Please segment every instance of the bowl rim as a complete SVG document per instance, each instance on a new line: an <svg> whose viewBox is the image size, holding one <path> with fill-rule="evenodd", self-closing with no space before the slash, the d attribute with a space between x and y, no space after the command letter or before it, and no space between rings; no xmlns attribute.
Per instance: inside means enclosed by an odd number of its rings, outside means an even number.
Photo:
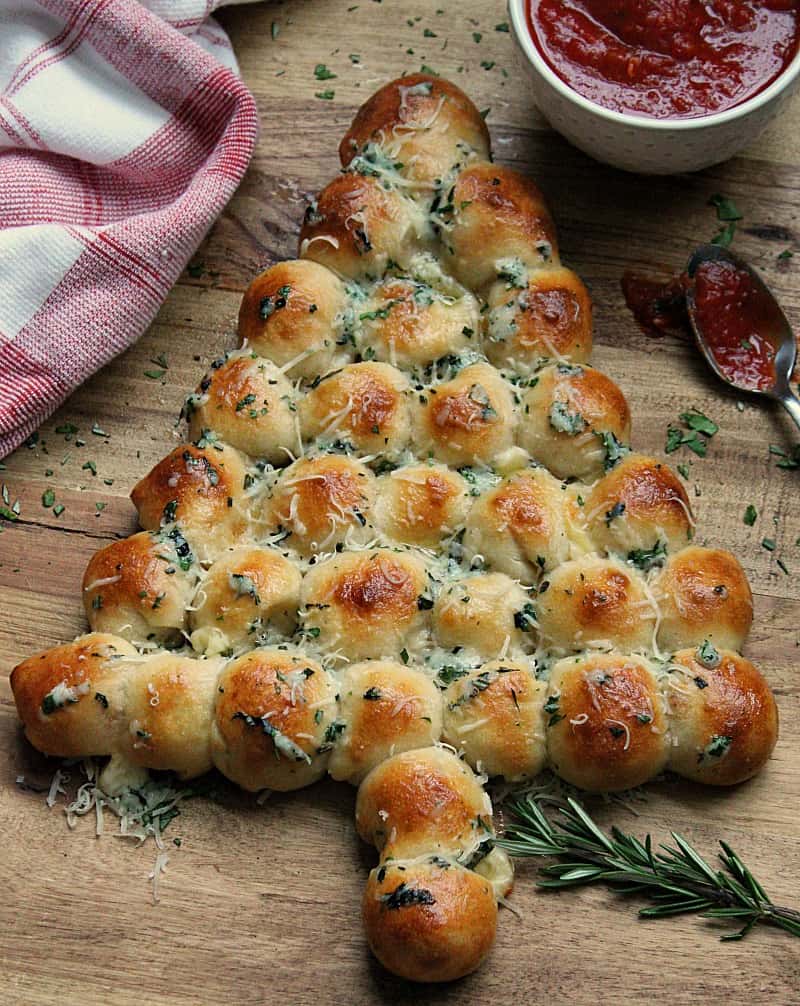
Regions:
<svg viewBox="0 0 800 1006"><path fill-rule="evenodd" d="M508 9L516 42L539 75L566 100L595 116L616 125L638 128L655 132L688 132L724 125L746 117L769 103L792 84L800 73L800 45L790 64L762 91L743 102L723 111L690 118L670 118L660 119L633 113L616 112L586 98L571 87L552 70L534 43L528 28L526 9L531 0L508 0Z"/></svg>

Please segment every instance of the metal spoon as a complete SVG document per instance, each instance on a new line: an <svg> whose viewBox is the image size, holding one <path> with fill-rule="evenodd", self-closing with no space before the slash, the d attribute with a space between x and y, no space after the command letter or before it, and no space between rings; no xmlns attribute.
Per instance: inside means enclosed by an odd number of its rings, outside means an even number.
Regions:
<svg viewBox="0 0 800 1006"><path fill-rule="evenodd" d="M800 429L800 398L791 390L790 379L797 361L797 342L789 322L771 291L756 272L748 264L725 248L714 244L699 246L690 257L687 267L689 281L686 292L687 309L696 343L714 373L724 382L740 390L778 400L785 408ZM695 298L694 276L701 263L708 260L726 261L749 274L756 286L771 300L775 310L776 329L764 334L777 350L774 361L775 382L771 388L758 390L737 383L729 378L720 368L707 342L699 322Z"/></svg>

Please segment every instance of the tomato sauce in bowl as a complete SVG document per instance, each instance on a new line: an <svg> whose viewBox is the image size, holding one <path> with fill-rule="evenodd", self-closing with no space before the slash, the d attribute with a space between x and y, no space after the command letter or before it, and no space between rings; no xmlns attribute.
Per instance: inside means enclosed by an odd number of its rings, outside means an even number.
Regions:
<svg viewBox="0 0 800 1006"><path fill-rule="evenodd" d="M613 111L660 119L695 118L721 112L741 104L765 90L789 65L797 53L800 34L800 0L581 0L527 0L528 27L535 46L554 73L578 94Z"/></svg>

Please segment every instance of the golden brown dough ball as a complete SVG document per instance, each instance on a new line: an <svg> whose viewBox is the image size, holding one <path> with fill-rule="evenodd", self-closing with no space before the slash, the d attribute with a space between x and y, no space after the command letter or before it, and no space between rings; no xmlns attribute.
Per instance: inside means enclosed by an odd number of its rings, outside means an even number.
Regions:
<svg viewBox="0 0 800 1006"><path fill-rule="evenodd" d="M19 716L24 726L26 737L37 750L49 755L69 758L108 755L115 749L122 727L125 698L125 679L131 667L130 658L137 658L136 650L126 639L110 634L93 632L28 658L15 667L10 676L10 683Z"/></svg>
<svg viewBox="0 0 800 1006"><path fill-rule="evenodd" d="M442 703L441 694L430 678L420 670L390 661L369 661L349 666L340 681L340 717L346 726L336 743L330 759L329 772L334 779L358 785L372 768L394 753L432 746L440 737L442 725Z"/></svg>
<svg viewBox="0 0 800 1006"><path fill-rule="evenodd" d="M285 531L290 533L282 543L282 547L290 547L306 557L328 550L345 541L352 546L367 543L374 535L372 512L375 490L375 476L364 464L353 459L336 455L322 455L300 459L282 471L272 490L272 496L266 507L266 519L271 531Z"/></svg>
<svg viewBox="0 0 800 1006"><path fill-rule="evenodd" d="M778 738L778 711L770 688L755 666L743 657L729 650L718 651L712 644L705 643L696 649L684 649L675 654L662 685L670 713L672 744L669 753L669 768L688 779L712 785L733 785L754 776L769 759Z"/></svg>
<svg viewBox="0 0 800 1006"><path fill-rule="evenodd" d="M300 449L294 390L289 381L273 363L249 350L237 351L215 364L186 403L190 435L193 440L209 439L209 431L226 443L252 456L264 459L273 464L284 464Z"/></svg>
<svg viewBox="0 0 800 1006"><path fill-rule="evenodd" d="M402 652L413 653L419 646L427 620L426 615L427 575L422 561L412 553L377 548L339 554L310 568L304 578L301 591L304 630L325 653L341 651L351 660L387 657L397 658Z"/></svg>
<svg viewBox="0 0 800 1006"><path fill-rule="evenodd" d="M564 488L545 468L528 468L516 472L476 499L467 519L464 547L469 559L479 554L493 568L527 584L535 583L543 571L548 571L565 561L569 553L569 545L564 518Z"/></svg>
<svg viewBox="0 0 800 1006"><path fill-rule="evenodd" d="M518 443L559 478L576 477L590 482L602 475L608 462L608 443L613 454L630 441L630 411L625 396L615 383L599 371L591 367L559 364L542 369L535 379L536 383L525 393L519 412Z"/></svg>
<svg viewBox="0 0 800 1006"><path fill-rule="evenodd" d="M467 291L463 289L458 296L444 294L423 283L411 279L390 277L376 287L358 315L361 325L359 345L363 354L372 353L375 359L406 368L425 365L448 354L455 354L478 342L480 322L478 301Z"/></svg>
<svg viewBox="0 0 800 1006"><path fill-rule="evenodd" d="M464 522L469 506L470 499L466 482L460 475L439 464L417 464L399 468L378 478L375 508L375 524L384 535L397 541L431 548L438 546L442 539L454 533Z"/></svg>
<svg viewBox="0 0 800 1006"><path fill-rule="evenodd" d="M470 165L459 173L450 189L439 197L432 207L434 229L440 237L444 263L464 285L473 290L479 290L500 279L512 288L525 289L527 285L527 270L558 263L558 252L555 228L541 193L531 180L512 169L486 162Z"/></svg>
<svg viewBox="0 0 800 1006"><path fill-rule="evenodd" d="M501 776L512 783L533 778L544 768L546 757L546 749L543 706L547 689L545 682L537 680L528 664L519 661L495 660L450 683L444 694L444 739L463 754L469 764L490 776Z"/></svg>
<svg viewBox="0 0 800 1006"><path fill-rule="evenodd" d="M630 453L596 483L586 498L583 512L588 531L597 548L619 554L638 564L648 561L648 555L663 554L665 548L669 553L683 548L693 535L694 523L687 495L677 475L667 466L651 457Z"/></svg>
<svg viewBox="0 0 800 1006"><path fill-rule="evenodd" d="M613 792L635 787L654 777L665 767L668 754L667 724L661 695L653 668L645 658L611 653L565 658L552 667L545 710L549 760L554 772L571 784L591 792Z"/></svg>
<svg viewBox="0 0 800 1006"><path fill-rule="evenodd" d="M359 789L356 804L356 824L359 835L367 842L376 846L384 862L390 858L408 858L429 853L469 858L492 840L493 835L491 802L472 770L451 751L443 747L432 747L394 755L379 764L366 776Z"/></svg>
<svg viewBox="0 0 800 1006"><path fill-rule="evenodd" d="M530 594L503 573L478 573L451 582L443 586L434 604L432 613L433 629L437 641L445 648L460 647L472 649L486 659L507 653L513 655L533 650L536 639L536 628Z"/></svg>
<svg viewBox="0 0 800 1006"><path fill-rule="evenodd" d="M571 270L563 266L529 271L520 279L522 287L501 279L492 285L487 298L490 309L487 319L487 330L484 345L486 354L495 366L525 373L538 369L544 360L565 360L576 364L588 362L592 349L592 306L589 294L581 279Z"/></svg>
<svg viewBox="0 0 800 1006"><path fill-rule="evenodd" d="M173 541L148 532L141 532L127 538L111 542L92 556L83 577L82 590L84 608L92 631L114 633L130 641L140 643L150 640L169 642L179 637L186 624L186 607L190 600L195 580L194 574L183 569Z"/></svg>
<svg viewBox="0 0 800 1006"><path fill-rule="evenodd" d="M433 387L428 387L416 394L417 417L413 427L417 454L432 453L436 458L454 467L478 464L490 464L513 445L516 420L513 397L510 388L497 371L488 364L476 363L461 370L453 379Z"/></svg>
<svg viewBox="0 0 800 1006"><path fill-rule="evenodd" d="M349 355L344 344L338 341L342 336L342 323L349 305L345 284L330 270L310 260L291 260L276 264L252 280L245 293L240 307L238 331L241 344L282 368L292 364L285 372L287 377L310 379L346 362Z"/></svg>
<svg viewBox="0 0 800 1006"><path fill-rule="evenodd" d="M278 650L256 649L228 663L218 681L214 722L211 733L213 764L227 777L249 792L267 788L283 792L305 787L325 775L332 743L341 728L337 719L336 688L334 680L319 664L305 656Z"/></svg>
<svg viewBox="0 0 800 1006"><path fill-rule="evenodd" d="M347 366L323 380L304 397L300 405L300 413L303 435L306 440L318 440L322 446L338 444L363 454L395 455L405 448L411 435L410 410L407 397L409 387L407 378L397 369L388 364L364 362Z"/></svg>
<svg viewBox="0 0 800 1006"><path fill-rule="evenodd" d="M144 659L133 667L126 679L125 728L122 733L119 752L127 763L150 769L175 771L182 778L196 777L211 769L210 738L217 679L223 663L220 659L200 660L168 653L161 653Z"/></svg>
<svg viewBox="0 0 800 1006"><path fill-rule="evenodd" d="M366 172L380 169L388 161L399 174L420 184L423 190L444 178L456 167L474 159L488 160L490 156L490 140L486 125L476 107L460 89L444 79L424 74L412 74L389 83L380 89L362 105L340 145L339 151L342 166Z"/></svg>
<svg viewBox="0 0 800 1006"><path fill-rule="evenodd" d="M192 646L197 650L211 654L221 653L246 646L251 647L274 635L292 635L297 623L301 577L296 565L272 549L249 546L243 546L224 554L212 565L198 585L189 617Z"/></svg>
<svg viewBox="0 0 800 1006"><path fill-rule="evenodd" d="M488 955L494 941L497 921L497 901L490 883L476 873L442 857L430 856L417 860L386 863L370 873L362 904L363 921L370 948L380 962L393 973L403 978L419 982L449 982L475 971Z"/></svg>
<svg viewBox="0 0 800 1006"><path fill-rule="evenodd" d="M657 614L656 605L646 590L645 582L638 571L614 558L587 555L563 564L551 572L541 584L535 606L540 636L546 646L562 651L611 647L628 652L653 648Z"/></svg>
<svg viewBox="0 0 800 1006"><path fill-rule="evenodd" d="M224 550L236 544L248 530L248 521L243 493L246 472L243 458L234 448L220 444L202 447L186 444L177 447L157 464L132 490L131 499L138 512L139 521L143 528L155 531L161 528L180 546L179 553L183 551L183 538L192 550L182 558L194 557L202 563L210 563Z"/></svg>
<svg viewBox="0 0 800 1006"><path fill-rule="evenodd" d="M420 207L393 188L372 176L348 173L335 178L319 195L318 199L307 208L300 235L300 258L313 260L343 276L354 280L375 279L384 274L390 261L404 267L422 246L426 238L426 220Z"/></svg>
<svg viewBox="0 0 800 1006"><path fill-rule="evenodd" d="M728 551L691 546L673 554L652 585L660 603L662 617L657 638L661 648L669 650L700 644L707 639L720 648L740 650L750 630L753 616L752 594L746 575L737 559Z"/></svg>

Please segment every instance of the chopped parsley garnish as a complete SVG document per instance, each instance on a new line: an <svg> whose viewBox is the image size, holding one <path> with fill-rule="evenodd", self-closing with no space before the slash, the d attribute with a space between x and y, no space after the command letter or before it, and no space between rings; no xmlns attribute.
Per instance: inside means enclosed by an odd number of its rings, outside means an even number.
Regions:
<svg viewBox="0 0 800 1006"><path fill-rule="evenodd" d="M317 80L322 81L333 79L336 79L337 75L333 72L324 64L320 63L315 66L314 75Z"/></svg>
<svg viewBox="0 0 800 1006"><path fill-rule="evenodd" d="M709 669L714 669L719 667L721 663L721 657L719 653L709 640L705 640L701 646L697 648L696 655L699 662Z"/></svg>
<svg viewBox="0 0 800 1006"><path fill-rule="evenodd" d="M713 195L709 200L709 205L715 207L718 221L724 225L715 236L711 238L711 243L727 248L731 243L735 235L737 222L744 218L733 201L720 193Z"/></svg>
<svg viewBox="0 0 800 1006"><path fill-rule="evenodd" d="M681 446L686 445L700 457L705 457L707 452L706 443L695 432L687 433L676 427L670 426L667 431L667 436L665 446L665 453L669 454L679 449Z"/></svg>
<svg viewBox="0 0 800 1006"><path fill-rule="evenodd" d="M447 686L454 681L467 675L468 670L452 665L446 665L439 669L437 675L438 683L443 686Z"/></svg>
<svg viewBox="0 0 800 1006"><path fill-rule="evenodd" d="M243 410L248 406L255 402L256 398L255 393L249 393L236 402L235 411L239 412Z"/></svg>
<svg viewBox="0 0 800 1006"><path fill-rule="evenodd" d="M610 527L612 521L621 516L625 512L626 504L622 501L617 501L605 515L605 520L607 527Z"/></svg>
<svg viewBox="0 0 800 1006"><path fill-rule="evenodd" d="M487 689L494 679L494 674L490 671L482 671L468 682L458 699L448 705L448 709L454 710L470 701L483 691Z"/></svg>
<svg viewBox="0 0 800 1006"><path fill-rule="evenodd" d="M261 599L259 595L257 586L251 577L244 574L234 573L229 573L229 585L234 592L236 599L247 596L251 597L255 605L261 605Z"/></svg>
<svg viewBox="0 0 800 1006"><path fill-rule="evenodd" d="M260 727L264 734L272 740L276 758L282 756L296 762L305 762L311 765L311 758L305 751L273 725L266 716L256 717L240 711L233 714L233 720L241 719L249 729Z"/></svg>
<svg viewBox="0 0 800 1006"><path fill-rule="evenodd" d="M709 743L698 757L698 761L702 761L707 757L720 758L728 752L733 741L732 737L725 735L713 735Z"/></svg>
<svg viewBox="0 0 800 1006"><path fill-rule="evenodd" d="M697 411L691 411L680 414L680 419L687 425L689 429L702 433L708 437L712 437L718 432L719 428L717 424L703 414Z"/></svg>
<svg viewBox="0 0 800 1006"><path fill-rule="evenodd" d="M707 452L707 440L702 438L712 438L718 431L718 425L700 412L694 410L680 414L681 419L689 429L688 433L677 427L669 426L666 440L665 453L672 453L682 446L686 446L700 457L705 457Z"/></svg>
<svg viewBox="0 0 800 1006"><path fill-rule="evenodd" d="M743 521L746 526L751 527L755 524L757 517L757 508L752 504L748 504L744 512Z"/></svg>
<svg viewBox="0 0 800 1006"><path fill-rule="evenodd" d="M552 428L558 432L574 436L584 431L586 427L586 422L580 413L570 411L568 403L557 400L552 403L549 413L549 421Z"/></svg>
<svg viewBox="0 0 800 1006"><path fill-rule="evenodd" d="M791 450L791 454L788 454L780 448L771 444L769 449L770 453L781 457L781 460L777 462L777 467L788 470L795 470L800 468L800 444L796 444Z"/></svg>
<svg viewBox="0 0 800 1006"><path fill-rule="evenodd" d="M391 892L381 895L380 899L387 909L392 910L418 905L435 905L436 900L430 891L424 888L412 887L403 882Z"/></svg>
<svg viewBox="0 0 800 1006"><path fill-rule="evenodd" d="M666 543L659 541L652 548L648 549L636 549L629 551L627 557L628 561L643 571L647 571L654 567L663 565L666 558Z"/></svg>
<svg viewBox="0 0 800 1006"><path fill-rule="evenodd" d="M536 625L536 615L534 606L532 602L527 602L520 611L515 612L514 617L514 624L517 629L524 632L529 632L534 630Z"/></svg>
<svg viewBox="0 0 800 1006"><path fill-rule="evenodd" d="M559 696L555 695L549 696L544 705L543 710L549 717L547 725L549 727L553 726L565 718L559 711Z"/></svg>
<svg viewBox="0 0 800 1006"><path fill-rule="evenodd" d="M623 458L630 453L630 448L622 444L617 438L613 432L607 431L598 435L602 441L605 452L604 465L604 470L608 472Z"/></svg>
<svg viewBox="0 0 800 1006"><path fill-rule="evenodd" d="M319 748L319 752L323 753L331 749L337 739L346 728L346 724L340 720L334 720L328 726L325 731L323 739L324 741L323 745Z"/></svg>

